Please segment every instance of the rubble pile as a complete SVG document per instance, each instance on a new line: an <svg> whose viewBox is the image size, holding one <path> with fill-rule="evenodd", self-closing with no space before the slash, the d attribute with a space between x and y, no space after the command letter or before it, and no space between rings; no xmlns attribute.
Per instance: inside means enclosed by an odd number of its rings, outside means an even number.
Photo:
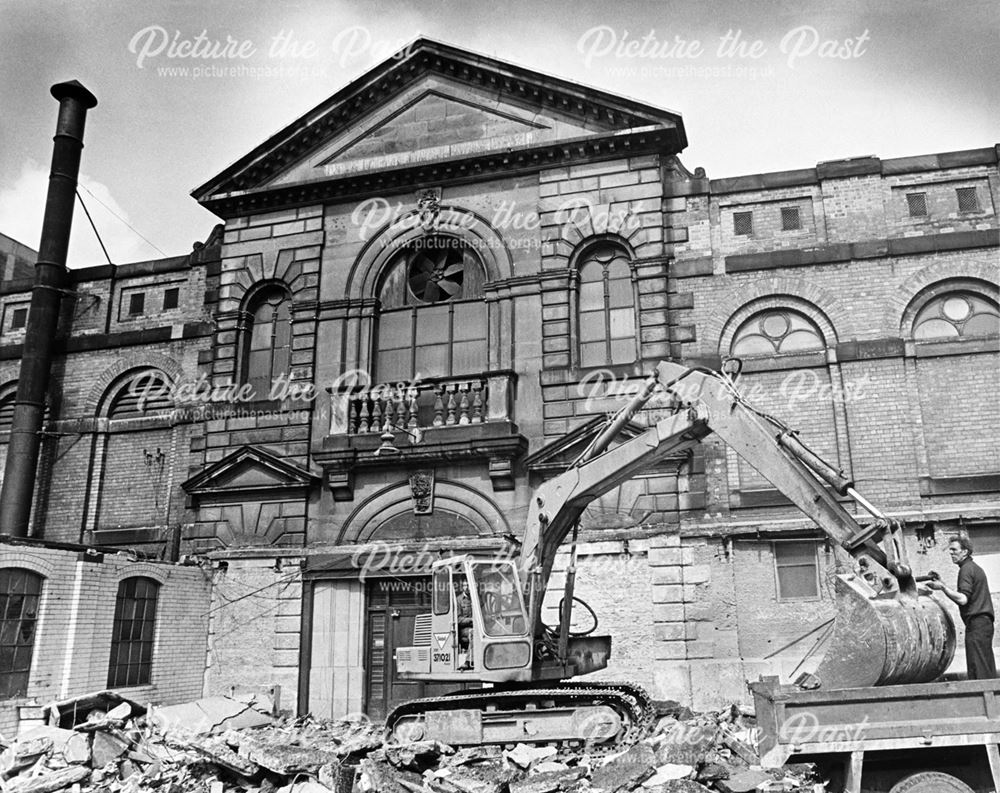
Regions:
<svg viewBox="0 0 1000 793"><path fill-rule="evenodd" d="M417 793L626 793L748 793L752 791L784 791L806 793L825 790L810 765L762 770L753 745L753 718L735 707L719 713L695 714L673 703L660 703L660 718L650 737L617 754L606 756L534 746L455 748L431 740L397 745L383 743L381 726L361 718L332 721L272 716L269 703L214 696L183 705L148 710L123 699L109 709L93 708L83 715L77 706L71 715L57 709L57 716L5 743L0 758L0 790L4 793L143 793Z"/></svg>

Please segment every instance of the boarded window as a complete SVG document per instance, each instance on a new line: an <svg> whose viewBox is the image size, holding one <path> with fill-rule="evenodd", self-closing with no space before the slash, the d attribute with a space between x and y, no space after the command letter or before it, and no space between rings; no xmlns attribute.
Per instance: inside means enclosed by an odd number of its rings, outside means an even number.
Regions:
<svg viewBox="0 0 1000 793"><path fill-rule="evenodd" d="M733 215L733 222L734 234L738 236L752 236L753 232L753 212L735 212Z"/></svg>
<svg viewBox="0 0 1000 793"><path fill-rule="evenodd" d="M42 582L42 577L28 570L17 568L1 568L0 573L0 700L26 696L29 679Z"/></svg>
<svg viewBox="0 0 1000 793"><path fill-rule="evenodd" d="M976 187L962 187L956 189L956 193L959 212L977 212L981 211Z"/></svg>
<svg viewBox="0 0 1000 793"><path fill-rule="evenodd" d="M166 413L173 409L172 388L166 375L158 370L145 370L131 375L117 388L113 390L107 413L109 419L129 419Z"/></svg>
<svg viewBox="0 0 1000 793"><path fill-rule="evenodd" d="M179 298L179 288L169 288L164 291L163 302L163 310L169 310L178 308Z"/></svg>
<svg viewBox="0 0 1000 793"><path fill-rule="evenodd" d="M927 212L926 193L921 192L919 193L910 193L906 195L909 215L912 217L923 217L927 216Z"/></svg>
<svg viewBox="0 0 1000 793"><path fill-rule="evenodd" d="M799 207L783 207L781 210L781 216L782 230L785 231L801 229L801 221Z"/></svg>
<svg viewBox="0 0 1000 793"><path fill-rule="evenodd" d="M817 543L809 541L783 541L773 543L776 574L778 600L814 599L819 597L819 584L817 554Z"/></svg>
<svg viewBox="0 0 1000 793"><path fill-rule="evenodd" d="M107 686L112 687L124 687L149 684L151 680L152 657L155 631L155 623L159 584L153 579L142 577L131 577L123 580L119 585L115 609Z"/></svg>

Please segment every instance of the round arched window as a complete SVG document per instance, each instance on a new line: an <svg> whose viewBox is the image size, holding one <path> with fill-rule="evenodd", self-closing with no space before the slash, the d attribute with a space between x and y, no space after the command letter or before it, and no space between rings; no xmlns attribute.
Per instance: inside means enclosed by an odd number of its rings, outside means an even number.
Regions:
<svg viewBox="0 0 1000 793"><path fill-rule="evenodd" d="M825 349L825 343L820 331L813 322L799 312L783 309L772 309L755 314L742 324L735 333L730 350L732 355L739 357L747 356L783 354L808 352Z"/></svg>
<svg viewBox="0 0 1000 793"><path fill-rule="evenodd" d="M409 305L429 305L449 301L481 297L484 278L484 269L478 257L466 242L458 238L442 235L430 235L411 242L400 250L392 260L383 279L379 295L383 309L391 309Z"/></svg>
<svg viewBox="0 0 1000 793"><path fill-rule="evenodd" d="M413 378L442 377L480 373L488 368L487 342L488 336L487 307L482 299L485 269L479 257L466 241L446 235L427 235L407 244L391 259L381 280L378 292L380 302L375 353L377 382L396 382Z"/></svg>
<svg viewBox="0 0 1000 793"><path fill-rule="evenodd" d="M970 292L955 291L947 293L934 298L921 309L914 320L913 327L913 337L918 340L993 335L1000 334L1000 317L996 304L983 296Z"/></svg>

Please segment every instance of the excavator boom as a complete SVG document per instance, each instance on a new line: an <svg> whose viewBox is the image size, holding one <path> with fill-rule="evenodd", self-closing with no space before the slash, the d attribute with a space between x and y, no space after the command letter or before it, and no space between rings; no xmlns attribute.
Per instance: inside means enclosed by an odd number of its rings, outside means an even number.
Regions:
<svg viewBox="0 0 1000 793"><path fill-rule="evenodd" d="M836 575L837 618L821 662L803 678L811 687L844 688L931 681L944 673L955 651L955 628L948 614L936 600L918 591L906 559L901 530L854 491L852 482L808 450L787 426L749 405L725 375L664 362L569 469L539 486L533 495L518 557L506 561L457 556L435 562L432 573L432 613L416 618L413 646L396 649L397 673L414 680L493 683L493 690L411 701L390 713L386 730L398 739L434 738L455 745L528 741L571 747L585 741L593 755L615 751L644 735L656 712L647 694L633 684L577 683L565 679L606 668L611 649L611 637L570 632L575 568L576 527L587 505L665 456L680 454L714 433L760 473L856 561L858 572ZM542 621L543 600L556 555L570 531L574 536L557 632ZM664 417L635 437L612 447L621 430L658 393L667 400ZM876 519L862 526L837 497L852 497Z"/></svg>
<svg viewBox="0 0 1000 793"><path fill-rule="evenodd" d="M574 467L539 486L530 507L519 563L534 624L541 629L542 599L557 551L588 504L664 456L684 451L712 433L719 437L817 525L834 542L856 558L860 574L839 575L836 581L840 617L814 679L827 688L930 681L942 674L954 655L955 632L949 615L933 598L918 594L906 558L899 529L880 517L863 527L836 496L853 494L867 509L871 507L853 491L853 483L809 451L785 425L749 406L726 376L662 361L654 374ZM676 412L664 418L638 436L610 449L616 431L658 392L673 399Z"/></svg>

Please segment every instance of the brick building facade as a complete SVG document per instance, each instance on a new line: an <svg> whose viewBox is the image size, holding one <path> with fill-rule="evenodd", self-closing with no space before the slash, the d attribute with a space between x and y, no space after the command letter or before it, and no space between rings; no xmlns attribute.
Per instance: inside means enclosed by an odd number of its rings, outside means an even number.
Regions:
<svg viewBox="0 0 1000 793"><path fill-rule="evenodd" d="M987 565L1000 556L1000 439L994 415L998 390L997 147L898 159L856 158L793 171L712 180L677 159L687 143L681 116L437 43L422 40L403 56L373 68L194 192L225 224L187 258L74 271L76 296L66 303L33 519L35 536L93 546L130 546L167 558L193 554L210 560L212 587L206 687L216 691L236 682L277 683L298 694L298 709L328 716L362 709L378 717L395 701L435 689L393 679L392 648L410 641L414 615L425 609L427 563L445 552L494 553L521 531L533 487L568 464L658 359L713 366L732 355L743 360L742 386L758 406L786 420L820 455L843 468L871 500L905 522L914 567L950 573L944 541L953 529L970 533ZM744 697L744 678L792 668L833 612L834 549L757 473L711 436L691 453L658 466L593 503L584 517L578 590L616 640L609 676L637 679L660 695L707 705ZM0 419L10 416L20 331L4 324L0 350ZM8 281L0 294L4 309L29 302L28 284Z"/></svg>

